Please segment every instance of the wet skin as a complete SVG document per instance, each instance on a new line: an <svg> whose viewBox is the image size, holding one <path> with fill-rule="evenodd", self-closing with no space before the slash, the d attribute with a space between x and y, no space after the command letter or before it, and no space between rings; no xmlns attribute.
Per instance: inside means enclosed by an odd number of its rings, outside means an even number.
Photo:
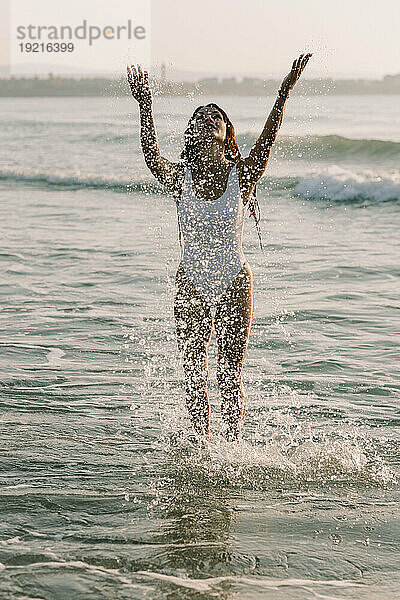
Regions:
<svg viewBox="0 0 400 600"><path fill-rule="evenodd" d="M209 305L202 297L188 278L180 264L175 278L176 292L174 308L178 346L182 357L182 362L185 375L185 389L186 403L193 427L198 434L207 435L209 431L210 411L207 384L208 374L208 352L213 326L216 334L218 352L217 365L217 379L221 400L221 411L227 439L234 440L238 438L245 411L246 401L242 383L242 369L248 343L253 313L253 280L250 268L246 263L232 281L217 305L214 322ZM211 201L221 196L226 189L229 173L232 168L232 162L227 160L215 165L215 171L210 170L205 174L193 167L192 172L194 190L196 197L204 201ZM205 106L198 111L194 118L193 136L200 143L209 144L216 143L223 146L226 134L226 125L222 115L215 107Z"/></svg>
<svg viewBox="0 0 400 600"><path fill-rule="evenodd" d="M241 381L241 371L247 347L253 312L253 284L251 271L247 263L232 281L219 302L213 323L210 309L191 283L180 265L176 275L176 295L174 307L178 345L182 353L186 380L187 404L194 429L200 434L209 434L209 408L207 388L207 352L213 325L215 329L218 346L218 381L222 402L222 413L226 427L226 435L229 440L237 440L245 408L245 402ZM227 125L221 112L214 106L207 105L200 108L192 118L194 142L198 142L197 160L191 166L193 187L196 197L205 201L212 201L224 194L232 162L226 159L224 148ZM127 75L132 94L139 104L141 129L141 143L146 164L157 180L169 190L177 200L180 196L184 174L184 167L181 162L173 162L162 156L159 149L152 109L152 98L148 73L139 65L127 66ZM312 55L308 52L294 60L290 72L283 80L277 98L261 132L247 157L238 159L236 166L243 203L248 201L255 185L265 172L272 148L282 121L287 99Z"/></svg>

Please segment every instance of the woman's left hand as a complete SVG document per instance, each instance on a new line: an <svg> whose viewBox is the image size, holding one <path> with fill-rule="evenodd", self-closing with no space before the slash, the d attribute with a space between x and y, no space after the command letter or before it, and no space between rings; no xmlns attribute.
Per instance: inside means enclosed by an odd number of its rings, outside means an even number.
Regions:
<svg viewBox="0 0 400 600"><path fill-rule="evenodd" d="M293 61L292 68L290 72L284 79L281 85L281 92L287 95L299 79L302 72L307 64L309 59L313 55L310 53L306 54L301 54L299 58Z"/></svg>

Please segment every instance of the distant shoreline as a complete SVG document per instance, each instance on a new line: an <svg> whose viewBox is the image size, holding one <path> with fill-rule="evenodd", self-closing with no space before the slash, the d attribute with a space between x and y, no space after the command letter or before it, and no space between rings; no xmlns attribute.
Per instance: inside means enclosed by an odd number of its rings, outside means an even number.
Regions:
<svg viewBox="0 0 400 600"><path fill-rule="evenodd" d="M69 78L50 75L46 78L11 77L0 79L0 97L68 97L129 96L130 92L125 79L114 80L103 78ZM240 81L234 78L208 78L193 82L175 82L161 79L153 78L151 85L155 96L200 96L207 95L220 96L224 95L237 96L263 96L276 95L281 80L265 80L254 78L244 78ZM319 96L334 95L400 95L400 74L396 75L386 75L382 80L341 80L325 79L303 80L292 90L293 95Z"/></svg>

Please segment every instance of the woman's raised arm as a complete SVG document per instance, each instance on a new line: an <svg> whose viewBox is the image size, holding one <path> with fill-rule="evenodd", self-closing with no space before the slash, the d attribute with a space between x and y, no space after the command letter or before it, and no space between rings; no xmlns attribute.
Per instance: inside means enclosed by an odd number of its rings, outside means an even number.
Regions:
<svg viewBox="0 0 400 600"><path fill-rule="evenodd" d="M180 165L172 162L161 156L158 143L152 108L152 95L149 83L148 73L142 70L140 64L136 67L133 65L127 67L127 75L132 95L137 101L139 105L141 130L141 144L146 164L154 176L162 184L166 186L174 193L178 192L179 179L182 169Z"/></svg>
<svg viewBox="0 0 400 600"><path fill-rule="evenodd" d="M290 91L298 80L308 61L312 54L302 54L298 59L293 61L291 72L284 79L279 90L277 99L269 115L261 134L252 148L247 158L243 159L243 174L242 179L244 188L251 190L264 173L268 162L272 146L275 140L283 118L285 105Z"/></svg>

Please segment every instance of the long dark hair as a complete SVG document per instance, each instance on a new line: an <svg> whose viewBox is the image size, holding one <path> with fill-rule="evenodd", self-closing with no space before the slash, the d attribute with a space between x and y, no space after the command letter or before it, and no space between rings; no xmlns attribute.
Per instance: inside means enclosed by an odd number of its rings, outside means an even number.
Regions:
<svg viewBox="0 0 400 600"><path fill-rule="evenodd" d="M226 134L224 146L225 157L236 164L241 158L240 151L235 137L235 133L233 125L225 111L215 103L210 103L205 106L216 108L222 115L226 125ZM196 113L204 106L197 107L189 121L186 129L184 133L184 147L180 156L181 161L189 165L196 161L197 157L197 145L194 141L193 131ZM263 250L260 226L260 209L257 197L256 185L254 187L248 203L249 210L254 219L261 250ZM179 241L182 249L180 224L178 217L179 237Z"/></svg>

